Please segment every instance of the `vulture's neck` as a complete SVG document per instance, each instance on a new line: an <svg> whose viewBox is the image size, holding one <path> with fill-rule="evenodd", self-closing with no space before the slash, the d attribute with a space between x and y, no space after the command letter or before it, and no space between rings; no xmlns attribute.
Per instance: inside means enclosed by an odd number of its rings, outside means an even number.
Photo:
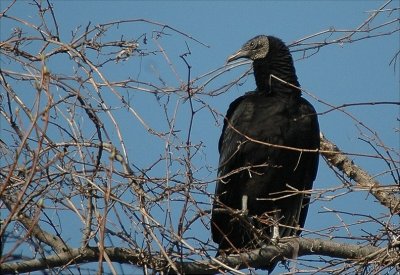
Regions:
<svg viewBox="0 0 400 275"><path fill-rule="evenodd" d="M292 57L288 51L279 52L277 53L268 54L267 58L256 60L253 63L254 74L257 87L258 91L268 93L273 92L282 93L292 93L300 95L301 94L300 90L292 87L278 80L270 77L273 75L299 88L299 83L297 79L296 72L293 63Z"/></svg>

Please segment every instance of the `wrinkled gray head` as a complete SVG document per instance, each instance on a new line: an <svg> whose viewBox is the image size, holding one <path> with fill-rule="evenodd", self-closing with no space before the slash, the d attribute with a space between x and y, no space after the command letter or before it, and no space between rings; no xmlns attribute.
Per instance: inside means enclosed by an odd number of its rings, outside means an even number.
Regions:
<svg viewBox="0 0 400 275"><path fill-rule="evenodd" d="M228 57L227 62L230 62L236 60L240 58L245 58L250 59L254 61L258 59L262 59L266 57L269 51L269 47L270 45L268 36L263 35L259 35L251 39L243 45L241 49L232 55Z"/></svg>

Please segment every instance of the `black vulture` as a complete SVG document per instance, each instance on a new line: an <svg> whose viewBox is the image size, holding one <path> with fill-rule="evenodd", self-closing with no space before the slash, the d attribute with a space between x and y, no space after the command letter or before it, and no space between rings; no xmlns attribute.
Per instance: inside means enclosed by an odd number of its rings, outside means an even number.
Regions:
<svg viewBox="0 0 400 275"><path fill-rule="evenodd" d="M220 245L217 255L235 253L260 247L280 238L299 235L305 223L310 197L307 191L311 189L318 169L319 127L317 115L312 105L301 95L292 57L288 48L281 40L275 37L260 35L248 41L239 51L228 58L228 62L242 58L252 59L257 90L247 93L233 101L228 109L219 143L220 156L217 181L211 221L213 241ZM273 78L272 74L280 79Z"/></svg>

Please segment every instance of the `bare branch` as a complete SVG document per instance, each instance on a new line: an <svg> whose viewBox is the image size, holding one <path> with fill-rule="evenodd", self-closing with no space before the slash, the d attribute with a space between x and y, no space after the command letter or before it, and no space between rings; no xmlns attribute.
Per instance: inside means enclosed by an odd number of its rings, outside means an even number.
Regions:
<svg viewBox="0 0 400 275"><path fill-rule="evenodd" d="M343 154L337 146L324 137L322 135L321 140L321 145L322 155L324 156L325 160L345 174L348 177L356 182L359 186L367 188L371 194L375 196L375 197L380 203L388 208L392 214L399 214L400 210L400 199L391 192L384 191L381 184L365 171L356 165L355 165L353 161Z"/></svg>
<svg viewBox="0 0 400 275"><path fill-rule="evenodd" d="M324 255L349 260L358 260L366 264L370 262L375 263L377 259L382 258L386 264L390 264L397 263L400 259L400 254L394 249L379 248L372 246L364 246L341 243L316 239L312 239L294 238L296 239L285 240L279 247L273 246L269 246L248 252L230 256L225 258L214 258L208 261L180 262L174 262L181 274L217 274L226 269L226 267L232 267L236 270L249 267L264 269L268 267L270 263L286 259L291 260L296 251L298 256L311 255ZM27 261L22 264L18 263L3 263L0 268L4 273L18 273L41 270L46 268L59 267L63 266L73 259L75 263L79 263L96 262L100 255L100 249L92 247L88 247L81 249L74 249L67 253L61 253L43 259ZM145 264L150 266L154 270L162 270L166 268L166 261L161 257L156 257L148 255L141 251L137 251L129 249L109 247L103 250L113 262L132 264L139 266ZM169 274L177 274L170 271Z"/></svg>

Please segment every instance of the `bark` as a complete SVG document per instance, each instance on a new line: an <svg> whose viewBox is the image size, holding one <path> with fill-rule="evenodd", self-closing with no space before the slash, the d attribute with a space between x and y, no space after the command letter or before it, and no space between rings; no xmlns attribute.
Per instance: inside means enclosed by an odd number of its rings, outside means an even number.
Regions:
<svg viewBox="0 0 400 275"><path fill-rule="evenodd" d="M400 210L400 199L390 192L386 191L381 187L383 186L364 170L359 167L340 150L337 146L327 139L321 135L321 145L320 147L322 156L326 159L329 164L335 167L340 171L344 173L347 177L356 182L360 187L367 188L372 195L384 206L388 208L392 214L399 214Z"/></svg>
<svg viewBox="0 0 400 275"><path fill-rule="evenodd" d="M260 269L268 269L272 264L285 259L290 259L306 255L322 255L366 263L376 262L377 259L381 259L381 264L393 265L400 261L400 254L396 249L391 250L368 245L364 246L317 239L296 238L292 238L288 240L284 240L277 246L268 246L248 252L235 255L231 255L225 258L219 257L204 261L190 262L182 262L178 260L173 261L177 268L181 273L208 274L215 274L224 271L237 270L249 267ZM65 266L73 263L74 265L82 263L97 262L100 255L99 249L94 247L88 247L80 249L73 249L68 252L56 254L49 256L44 259L35 259L22 262L4 263L0 265L1 274L30 272ZM138 251L122 248L109 247L104 250L104 252L112 262L122 263L135 265L139 267L143 266L147 266L156 270L168 269L167 261L158 255L147 255ZM170 275L176 272L171 270Z"/></svg>

